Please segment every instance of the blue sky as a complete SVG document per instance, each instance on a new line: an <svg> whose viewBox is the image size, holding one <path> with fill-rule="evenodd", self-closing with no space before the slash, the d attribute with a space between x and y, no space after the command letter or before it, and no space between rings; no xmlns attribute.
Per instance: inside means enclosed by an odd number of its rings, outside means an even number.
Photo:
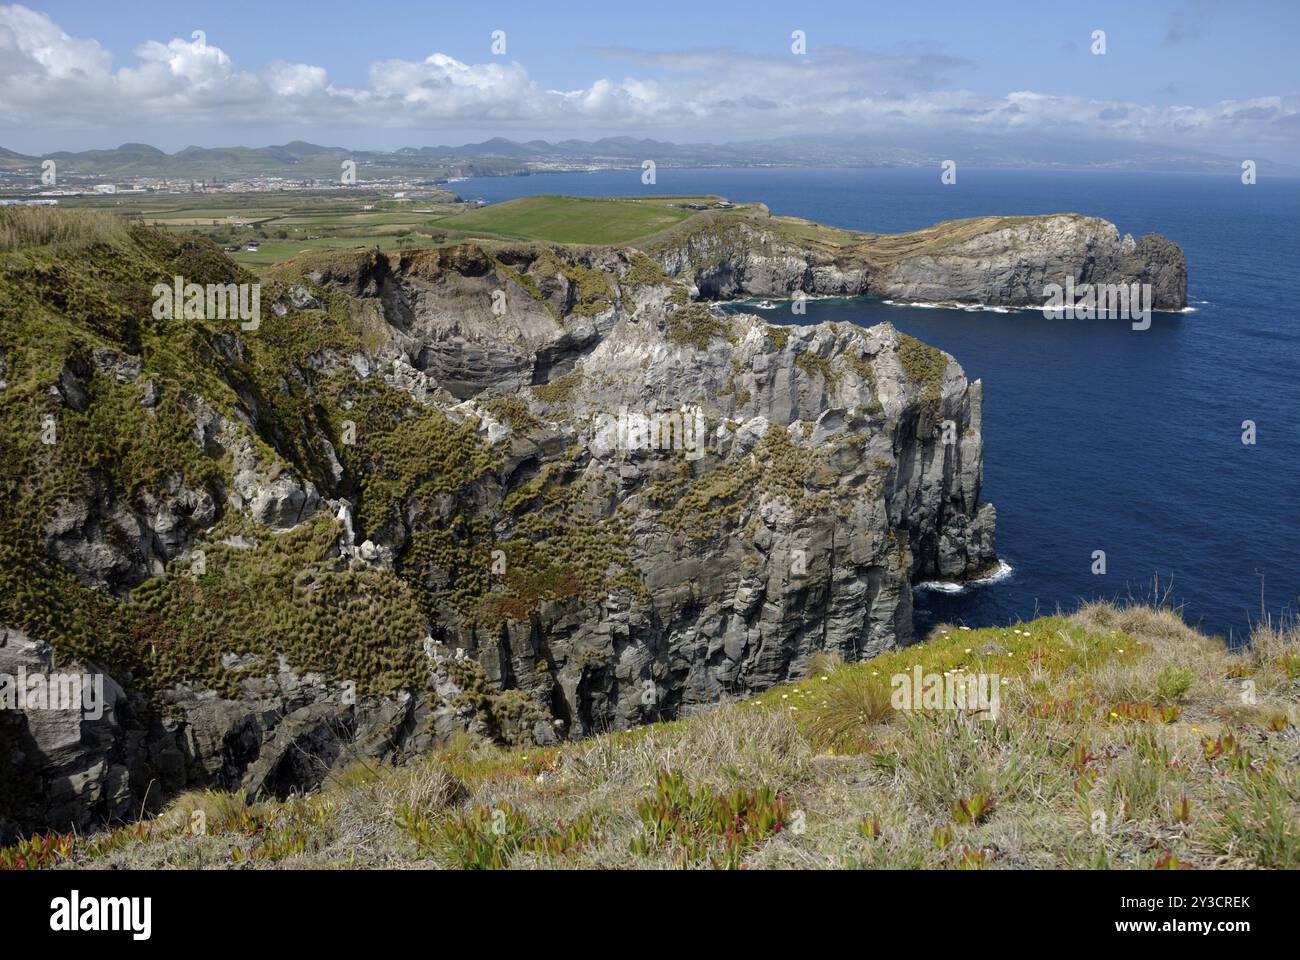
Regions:
<svg viewBox="0 0 1300 960"><path fill-rule="evenodd" d="M499 135L517 138L630 134L685 141L744 139L756 135L858 134L905 143L929 138L1114 139L1300 162L1300 73L1293 47L1300 34L1300 4L1285 2L1107 2L893 3L655 2L446 4L276 0L179 3L139 0L123 5L78 0L0 6L0 145L37 152L145 140L169 150L188 145L259 144L301 138L362 148L461 142ZM792 29L805 30L809 53L797 60L789 49ZM1106 31L1106 56L1089 52L1094 29ZM505 30L507 54L492 55L490 33ZM207 50L191 50L193 30L205 31Z"/></svg>

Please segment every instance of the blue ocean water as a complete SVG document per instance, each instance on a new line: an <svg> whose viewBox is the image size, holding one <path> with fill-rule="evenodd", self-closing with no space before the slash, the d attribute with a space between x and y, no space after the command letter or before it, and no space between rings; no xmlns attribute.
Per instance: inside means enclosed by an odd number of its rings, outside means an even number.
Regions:
<svg viewBox="0 0 1300 960"><path fill-rule="evenodd" d="M1182 607L1187 622L1239 642L1259 615L1291 616L1300 593L1300 329L1297 304L1300 287L1300 180L1272 180L1245 187L1235 176L959 170L956 185L941 185L938 170L892 169L660 169L653 187L641 185L639 171L476 179L451 185L464 197L496 201L540 193L599 195L713 193L841 227L879 232L909 231L949 218L1072 211L1105 217L1133 236L1156 231L1183 245L1188 260L1190 314L1155 314L1150 330L1134 332L1126 320L1048 320L1038 312L991 313L895 306L863 299L809 302L805 319L773 310L770 320L892 322L897 328L948 351L984 386L985 497L998 507L997 547L1013 572L1002 580L956 593L916 592L918 627L939 618L976 625L1000 624L1078 605L1085 598L1152 599L1157 591ZM1256 422L1257 443L1242 444L1244 420ZM1095 550L1106 551L1106 575L1092 574Z"/></svg>

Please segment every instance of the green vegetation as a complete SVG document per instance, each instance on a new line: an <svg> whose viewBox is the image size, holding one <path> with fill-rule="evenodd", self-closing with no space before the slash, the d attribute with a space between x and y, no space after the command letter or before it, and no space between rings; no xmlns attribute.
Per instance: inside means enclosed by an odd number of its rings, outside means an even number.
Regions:
<svg viewBox="0 0 1300 960"><path fill-rule="evenodd" d="M922 398L925 403L936 406L941 401L943 377L947 368L948 358L942 351L905 334L899 334L899 357L905 372L910 380L924 387Z"/></svg>
<svg viewBox="0 0 1300 960"><path fill-rule="evenodd" d="M784 350L789 340L790 332L788 328L783 326L770 324L767 327L767 335L774 345L779 350Z"/></svg>
<svg viewBox="0 0 1300 960"><path fill-rule="evenodd" d="M544 250L530 266L530 271L543 275L562 276L568 281L573 302L572 313L581 316L588 316L602 312L610 306L614 294L608 278L603 271L576 263L563 263L553 250Z"/></svg>
<svg viewBox="0 0 1300 960"><path fill-rule="evenodd" d="M474 616L483 626L496 626L506 621L526 621L542 602L581 597L593 600L621 589L645 597L645 589L628 556L631 544L619 517L592 517L583 505L587 482L580 479L577 463L570 459L547 464L536 477L514 490L504 501L503 510L515 518L514 535L498 544L506 559L506 574L499 590L484 596Z"/></svg>
<svg viewBox="0 0 1300 960"><path fill-rule="evenodd" d="M501 394L479 399L480 406L491 416L518 431L526 432L541 425L541 421L532 415L526 402L516 394Z"/></svg>
<svg viewBox="0 0 1300 960"><path fill-rule="evenodd" d="M666 853L674 857L674 866L680 869L701 865L737 869L754 846L778 834L789 817L789 804L768 787L735 789L724 793L690 787L680 773L662 771L657 778L655 794L638 803L637 812L646 831L632 843L632 851L643 857Z"/></svg>
<svg viewBox="0 0 1300 960"><path fill-rule="evenodd" d="M808 663L804 678L709 712L547 749L498 747L467 736L400 769L366 760L336 773L318 795L276 803L205 791L181 797L156 820L96 836L49 835L0 851L0 866L235 867L413 866L479 868L808 867L958 869L1037 868L1297 868L1300 864L1300 792L1290 734L1300 717L1288 668L1300 648L1300 633L1261 628L1250 647L1236 653L1192 631L1171 611L1091 603L1074 615L973 630L940 624L924 642L858 664L842 664L829 652ZM918 666L924 673L995 672L1002 678L999 714L988 720L943 710L897 711L888 702L892 674L911 674ZM1163 695L1176 695L1180 718L1114 721L1107 717L1114 702L1155 702ZM1241 682L1253 682L1258 702L1242 704ZM205 812L205 832L188 830L197 809Z"/></svg>
<svg viewBox="0 0 1300 960"><path fill-rule="evenodd" d="M89 210L61 211L48 207L0 207L0 252L10 252L23 248L72 243L82 246L119 239L127 232L128 222L121 218L105 212Z"/></svg>
<svg viewBox="0 0 1300 960"><path fill-rule="evenodd" d="M820 377L825 383L828 390L833 390L839 383L839 373L834 367L830 357L822 357L809 353L802 353L795 360L796 367L811 378Z"/></svg>
<svg viewBox="0 0 1300 960"><path fill-rule="evenodd" d="M689 304L670 313L666 320L665 336L670 342L700 350L706 350L714 338L725 338L734 342L734 334L728 321L717 316L705 304Z"/></svg>
<svg viewBox="0 0 1300 960"><path fill-rule="evenodd" d="M570 823L554 827L533 825L526 814L503 802L501 807L491 810L481 806L445 821L435 830L428 820L421 819L404 810L399 812L399 822L416 842L420 850L432 854L452 869L504 869L519 856L533 853L559 858L583 844L591 837L593 825L589 814Z"/></svg>
<svg viewBox="0 0 1300 960"><path fill-rule="evenodd" d="M470 236L486 234L511 238L574 244L621 244L631 242L683 221L692 215L690 211L659 198L640 200L610 200L544 195L514 200L451 216L439 221L439 228Z"/></svg>
<svg viewBox="0 0 1300 960"><path fill-rule="evenodd" d="M575 370L556 378L545 384L536 385L532 389L535 396L544 402L550 404L558 404L570 402L574 392L580 384L582 379L581 373Z"/></svg>
<svg viewBox="0 0 1300 960"><path fill-rule="evenodd" d="M394 254L408 248L436 245L447 240L447 233L437 226L438 220L465 209L450 193L437 192L430 198L402 202L365 189L344 191L299 191L205 194L159 194L76 198L62 201L56 215L99 214L125 223L133 220L179 236L207 239L228 250L234 261L257 270L310 253L378 246ZM247 248L252 242L259 246L255 251Z"/></svg>
<svg viewBox="0 0 1300 960"><path fill-rule="evenodd" d="M312 288L318 308L274 311L301 268L266 271L262 328L245 336L235 322L156 320L150 311L152 285L178 274L198 282L245 282L254 277L202 238L165 233L101 214L38 211L0 212L0 340L6 383L0 401L0 621L53 644L59 658L101 662L147 696L184 681L230 693L283 658L294 668L354 682L361 697L428 687L428 666L420 645L431 624L453 624L489 637L557 602L645 596L622 517L590 509L615 495L605 482L587 477L579 452L523 468L507 488L502 459L479 436L474 416L459 420L339 361L382 337L374 312L341 292ZM704 715L546 750L505 749L550 716L525 691L499 691L472 659L446 666L459 691L452 706L483 721L484 740L467 736L401 770L366 761L339 772L320 794L279 803L206 791L179 798L161 818L92 838L49 834L0 851L0 867L431 865L465 868L836 865L973 869L1009 866L1300 867L1300 791L1293 754L1300 633L1262 628L1241 654L1199 636L1168 611L1092 604L1075 615L975 630L940 625L925 642L850 665L828 650L790 668L796 680ZM716 466L673 460L644 493L677 541L726 538L759 498L780 497L807 523L833 508L828 460L774 424L746 458ZM41 533L58 520L135 560L136 545L91 506L109 502L144 515L168 497L184 505L183 532L196 548L119 598L86 585L50 559ZM247 468L263 482L285 468L330 496L355 500L357 533L398 545L393 569L357 562L340 550L344 525L325 511L280 533L219 507ZM1001 709L996 717L895 709L891 677L917 670L938 675L998 675ZM608 276L547 250L515 276L534 297L563 275L580 312L598 312L615 295ZM538 427L540 404L571 404L582 374L573 371L520 395L482 396L482 409L523 433ZM680 306L665 322L670 341L703 350L732 327L700 304ZM903 336L899 361L927 402L938 403L947 356ZM875 385L870 360L850 353L841 366L805 354L794 362L831 385L848 370ZM496 247L413 253L403 262L430 271L441 256L475 256L489 271L510 257ZM361 277L376 255L362 251L321 259ZM635 256L624 284L658 283L651 260ZM1241 680L1257 689L1257 703L1241 702ZM789 331L770 327L772 341L785 347ZM504 573L493 574L493 550L505 555ZM139 357L139 373L120 369L126 356Z"/></svg>
<svg viewBox="0 0 1300 960"><path fill-rule="evenodd" d="M683 459L663 472L651 485L646 495L650 501L663 509L659 521L678 534L693 539L715 539L725 536L742 515L744 506L765 495L781 496L801 512L811 512L827 508L830 499L818 489L826 481L824 457L820 453L796 445L785 428L772 424L749 458L716 466L697 478L692 474L689 463Z"/></svg>
<svg viewBox="0 0 1300 960"><path fill-rule="evenodd" d="M638 287L664 284L671 281L656 262L642 252L634 250L630 255L630 266L620 279L619 284L633 290Z"/></svg>

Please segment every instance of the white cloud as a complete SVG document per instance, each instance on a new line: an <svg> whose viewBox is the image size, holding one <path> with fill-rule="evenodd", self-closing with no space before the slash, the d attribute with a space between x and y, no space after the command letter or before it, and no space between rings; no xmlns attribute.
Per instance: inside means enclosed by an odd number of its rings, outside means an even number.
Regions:
<svg viewBox="0 0 1300 960"><path fill-rule="evenodd" d="M301 64L294 64L277 61L267 67L267 82L271 95L277 97L306 97L328 92L328 76L324 68Z"/></svg>
<svg viewBox="0 0 1300 960"><path fill-rule="evenodd" d="M909 135L1111 138L1144 143L1165 142L1220 150L1228 143L1294 145L1300 122L1300 96L1272 96L1201 106L1165 106L1014 91L997 98L952 88L948 75L966 61L934 53L878 54L837 46L806 56L765 56L723 48L662 52L616 49L602 51L645 75L595 79L586 87L560 91L542 86L517 62L466 63L438 51L422 60L389 59L371 63L366 84L358 89L336 86L323 66L276 61L258 69L240 68L226 51L199 38L143 41L134 50L135 63L119 67L96 40L71 37L45 14L12 4L0 7L0 124L57 125L122 132L159 121L227 129L255 125L302 128L485 129L507 134L516 129L601 134L624 131L692 139L743 139L794 134L851 133L904 142Z"/></svg>
<svg viewBox="0 0 1300 960"><path fill-rule="evenodd" d="M96 41L75 39L66 34L46 16L17 5L0 8L0 75L7 80L18 77L59 81L80 79L105 74L111 67L111 57Z"/></svg>

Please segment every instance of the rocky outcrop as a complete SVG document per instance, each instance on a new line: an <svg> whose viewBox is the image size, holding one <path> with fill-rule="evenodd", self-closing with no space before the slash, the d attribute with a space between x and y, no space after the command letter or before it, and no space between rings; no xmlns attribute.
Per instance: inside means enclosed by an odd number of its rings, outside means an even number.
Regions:
<svg viewBox="0 0 1300 960"><path fill-rule="evenodd" d="M798 291L830 295L860 295L869 293L870 277L868 265L850 256L803 241L780 228L776 221L726 217L652 248L651 253L669 276L691 280L702 299L724 299L743 296L788 296Z"/></svg>
<svg viewBox="0 0 1300 960"><path fill-rule="evenodd" d="M1 543L3 560L36 552L120 610L147 603L110 652L132 666L96 667L95 631L79 631L75 656L62 654L54 617L6 607L0 669L106 671L105 712L94 718L0 710L6 767L5 830L76 826L136 815L184 788L203 786L276 795L307 788L356 755L402 759L467 728L507 742L537 743L679 715L801 675L820 651L858 660L912 640L911 586L921 580L974 578L995 565L993 507L982 500L981 384L967 380L956 360L885 325L772 326L756 316L722 314L695 298L797 292L1015 301L1057 269L1088 279L1137 275L1172 298L1186 281L1178 248L1158 238L1125 241L1105 222L1068 216L945 226L919 237L846 239L740 217L650 251L463 245L391 258L373 250L285 268L272 283L262 330L184 333L195 352L139 357L122 342L57 360L31 400L75 426L109 396L146 433L162 411L183 426L148 483L128 483L107 465L28 502L43 522L20 531L34 543ZM34 346L5 343L6 380L30 384ZM22 569L8 575L36 604L51 602ZM208 553L206 574L192 563L196 550Z"/></svg>
<svg viewBox="0 0 1300 960"><path fill-rule="evenodd" d="M628 255L612 251L578 265L600 269L614 284L609 301L576 316L562 295L548 298L548 262L514 252L510 272L485 270L478 254L358 265L369 277L339 267L311 279L365 295L393 332L374 360L379 368L400 356L466 402L447 408L454 417L479 423L479 434L500 460L492 482L476 489L467 522L485 520L500 545L535 536L535 515L503 506L545 476L572 501L567 510L587 523L617 525L624 548L617 561L642 589L537 599L499 626L445 609L432 635L480 662L495 685L523 690L574 735L677 714L797 676L817 650L857 659L911 640L911 584L921 579L964 579L992 566L995 511L981 500L981 385L968 383L953 359L883 325L866 330L850 326L772 327L756 317L724 317L675 295L672 282L630 285ZM404 576L414 573L410 545L424 526L452 525L457 509L450 502L420 520L416 504L375 529L357 530ZM671 421L681 442L610 437L639 420ZM524 400L519 417L503 417L493 404L509 391ZM508 311L490 313L492 292L507 289Z"/></svg>
<svg viewBox="0 0 1300 960"><path fill-rule="evenodd" d="M189 788L208 788L279 798L319 786L332 770L359 760L400 762L465 729L493 737L503 732L476 713L465 697L466 662L457 662L430 647L431 688L428 692L359 701L350 687L316 674L299 675L282 662L277 672L244 680L232 696L183 686L168 690L164 705L125 688L99 664L56 661L52 648L18 630L0 626L0 845L37 829L84 830L160 811L169 799ZM88 683L99 692L71 705L38 698L30 691L60 678ZM545 724L527 733L535 743L554 740L555 731Z"/></svg>
<svg viewBox="0 0 1300 960"><path fill-rule="evenodd" d="M1030 217L988 217L948 222L908 234L877 235L835 231L787 218L722 216L655 244L650 251L669 275L690 280L704 299L723 299L746 296L863 295L899 301L1041 307L1047 300L1046 285L1120 284L1149 283L1155 309L1176 310L1186 306L1186 265L1180 246L1157 234L1146 235L1137 242L1104 219L1071 214Z"/></svg>
<svg viewBox="0 0 1300 960"><path fill-rule="evenodd" d="M906 256L884 267L872 291L881 297L903 301L974 303L1013 306L1039 306L1046 302L1044 290L1051 283L1064 286L1068 277L1077 285L1152 283L1152 304L1159 309L1180 309L1186 305L1186 267L1179 247L1161 236L1149 235L1136 244L1130 236L1121 237L1115 225L1099 218L1060 215L1048 217L1008 218L971 237L959 239L936 250Z"/></svg>
<svg viewBox="0 0 1300 960"><path fill-rule="evenodd" d="M909 343L890 327L775 331L756 318L733 323L734 344L720 337L706 350L665 348L651 321L621 326L576 367L571 423L562 427L584 451L579 461L589 507L625 515L631 564L647 588L647 598L542 608L524 629L493 635L459 628L451 631L499 682L513 677L541 694L576 733L670 716L802 675L809 657L824 650L854 661L911 640L911 583L929 578L962 579L985 571L993 561L993 508L981 502L980 386L967 383L956 364L936 350L935 382L920 384L910 377L901 355ZM602 449L589 425L596 421L685 411L686 425L698 409L706 427L691 450ZM546 675L534 670L539 641L545 644Z"/></svg>

